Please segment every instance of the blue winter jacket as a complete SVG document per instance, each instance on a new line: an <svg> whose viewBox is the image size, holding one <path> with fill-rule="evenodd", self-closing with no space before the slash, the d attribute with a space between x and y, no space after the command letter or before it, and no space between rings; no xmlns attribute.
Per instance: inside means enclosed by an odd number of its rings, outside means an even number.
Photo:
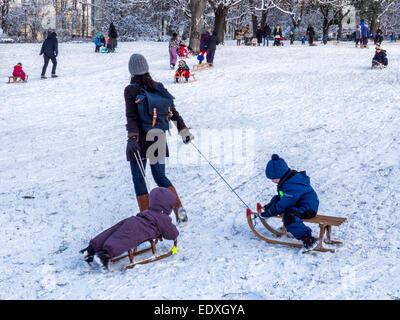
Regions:
<svg viewBox="0 0 400 320"><path fill-rule="evenodd" d="M101 46L102 42L101 44L101 39L100 34L97 34L94 40L94 41L96 45L97 46Z"/></svg>
<svg viewBox="0 0 400 320"><path fill-rule="evenodd" d="M369 37L369 31L368 27L364 26L363 25L361 29L362 35L362 37L367 38Z"/></svg>
<svg viewBox="0 0 400 320"><path fill-rule="evenodd" d="M298 172L290 170L283 176L278 185L277 188L280 199L275 205L277 214L279 215L283 213L289 208L302 213L308 210L318 211L319 201L318 196L310 184L310 178L307 176L305 171Z"/></svg>

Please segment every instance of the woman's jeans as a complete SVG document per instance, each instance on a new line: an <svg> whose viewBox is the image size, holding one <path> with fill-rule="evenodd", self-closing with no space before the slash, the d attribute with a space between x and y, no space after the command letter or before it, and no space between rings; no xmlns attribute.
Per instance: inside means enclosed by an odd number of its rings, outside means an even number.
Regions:
<svg viewBox="0 0 400 320"><path fill-rule="evenodd" d="M131 161L130 164L131 170L136 196L147 194L148 192L145 181L142 175L139 165L136 161ZM150 164L151 171L153 176L154 180L159 187L163 187L167 188L172 186L170 180L166 177L165 172L165 164L161 164L158 162L155 164ZM143 167L146 168L147 159L142 159Z"/></svg>

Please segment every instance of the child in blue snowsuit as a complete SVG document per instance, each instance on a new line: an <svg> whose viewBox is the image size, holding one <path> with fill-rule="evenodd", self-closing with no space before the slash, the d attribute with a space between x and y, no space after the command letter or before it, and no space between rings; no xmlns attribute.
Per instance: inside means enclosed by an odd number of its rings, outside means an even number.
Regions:
<svg viewBox="0 0 400 320"><path fill-rule="evenodd" d="M303 241L303 245L307 249L314 247L317 243L317 239L312 236L311 229L304 224L302 219L309 219L315 217L318 211L319 201L316 193L310 184L310 180L305 171L299 172L290 169L286 163L285 160L274 154L266 167L266 175L268 179L277 184L277 188L278 194L273 197L269 204L264 207L264 211L260 214L261 218L267 218L279 215L283 215L283 223L287 230L297 239Z"/></svg>
<svg viewBox="0 0 400 320"><path fill-rule="evenodd" d="M96 48L95 46L95 51L96 53L100 52L100 48L102 44L100 32L99 34L98 32L94 40L94 41Z"/></svg>

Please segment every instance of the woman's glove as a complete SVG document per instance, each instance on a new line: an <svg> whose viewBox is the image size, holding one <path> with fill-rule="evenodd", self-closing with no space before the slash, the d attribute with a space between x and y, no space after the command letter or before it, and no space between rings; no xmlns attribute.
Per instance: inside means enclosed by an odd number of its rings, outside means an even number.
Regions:
<svg viewBox="0 0 400 320"><path fill-rule="evenodd" d="M137 141L137 136L133 136L128 139L127 144L126 151L127 161L136 161L136 159L135 154L136 154L141 151L141 149Z"/></svg>
<svg viewBox="0 0 400 320"><path fill-rule="evenodd" d="M186 128L182 129L179 133L180 137L181 136L184 143L187 144L192 140L194 139L194 137L190 132L188 128Z"/></svg>

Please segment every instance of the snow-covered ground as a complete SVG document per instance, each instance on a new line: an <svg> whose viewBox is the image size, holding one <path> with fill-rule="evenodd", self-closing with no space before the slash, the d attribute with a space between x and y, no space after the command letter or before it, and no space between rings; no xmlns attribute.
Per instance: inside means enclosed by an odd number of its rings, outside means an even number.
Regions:
<svg viewBox="0 0 400 320"><path fill-rule="evenodd" d="M60 44L58 79L39 80L43 59L39 56L40 44L0 44L0 145L0 299L400 299L400 222L398 215L400 204L399 168L400 158L400 96L399 92L400 44L383 43L388 51L389 68L381 71L369 70L374 49L355 49L353 43L312 47L300 45L278 47L237 47L230 43L217 49L214 69L196 73L196 83L177 85L172 83L173 72L169 68L167 43L150 42L120 43L116 54L95 54L93 44ZM301 254L298 249L268 244L257 238L247 225L244 206L191 145L183 145L175 130L169 138L171 155L166 171L180 194L191 220L180 229L178 253L157 263L139 266L129 271L121 271L122 264L113 265L109 274L89 269L78 252L99 232L138 211L125 150L126 146L124 88L129 83L128 62L131 53L142 53L147 57L153 78L164 83L176 98L176 107L196 136L194 142L215 165L243 199L254 208L257 202L267 203L275 191L275 186L265 178L264 168L272 153L279 153L293 169L306 170L320 198L320 214L346 217L348 221L333 231L334 237L345 242L335 253ZM16 62L21 62L30 77L27 84L9 85L5 83ZM221 134L224 138L224 149L218 147ZM169 249L171 242L165 241L162 248ZM189 66L196 63L196 58L189 58Z"/></svg>

